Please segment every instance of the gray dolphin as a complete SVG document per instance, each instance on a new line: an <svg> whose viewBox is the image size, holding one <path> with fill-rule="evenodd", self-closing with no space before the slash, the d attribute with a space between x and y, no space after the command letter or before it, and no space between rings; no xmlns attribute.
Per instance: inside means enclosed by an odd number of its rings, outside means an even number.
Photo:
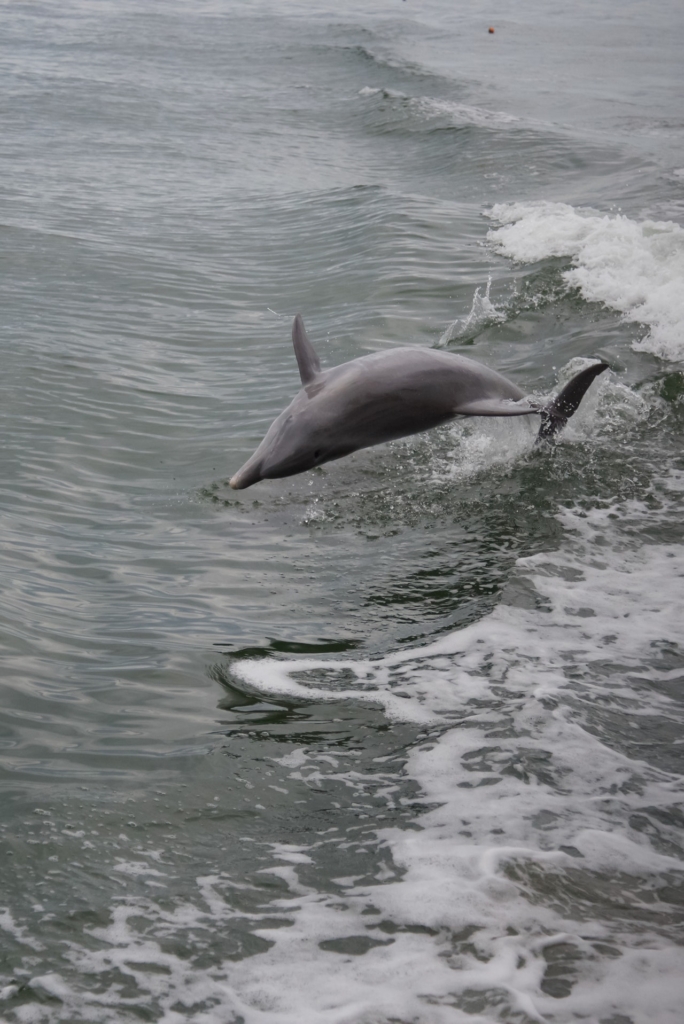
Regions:
<svg viewBox="0 0 684 1024"><path fill-rule="evenodd" d="M537 441L551 438L576 410L593 379L608 367L600 361L580 371L551 403L542 407L529 398L514 384L495 371L471 359L448 352L426 348L398 348L363 356L328 370L322 370L317 355L306 334L301 314L295 315L292 338L303 388L272 424L255 453L230 480L230 487L242 490L264 479L281 478L297 474L362 449L427 430L460 416L506 416L541 415L541 426Z"/></svg>

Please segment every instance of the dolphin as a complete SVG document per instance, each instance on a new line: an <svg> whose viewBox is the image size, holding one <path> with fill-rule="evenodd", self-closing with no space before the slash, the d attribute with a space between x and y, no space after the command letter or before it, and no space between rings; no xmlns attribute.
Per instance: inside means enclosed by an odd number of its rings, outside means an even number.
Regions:
<svg viewBox="0 0 684 1024"><path fill-rule="evenodd" d="M499 373L467 357L435 349L410 347L396 348L360 357L325 371L308 337L300 314L295 315L291 336L303 386L289 406L275 419L255 453L229 481L231 488L244 489L262 480L295 475L362 449L427 430L461 416L516 416L539 415L542 420L537 442L550 439L573 415L594 378L608 367L600 360L579 372L551 402L542 407Z"/></svg>

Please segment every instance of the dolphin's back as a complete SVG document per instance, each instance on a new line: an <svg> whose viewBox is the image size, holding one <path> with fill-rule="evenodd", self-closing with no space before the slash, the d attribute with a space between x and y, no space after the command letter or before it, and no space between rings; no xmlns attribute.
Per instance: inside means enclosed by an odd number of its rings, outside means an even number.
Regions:
<svg viewBox="0 0 684 1024"><path fill-rule="evenodd" d="M524 396L522 391L495 371L465 357L431 349L399 348L361 357L321 374L311 401L325 408L337 423L344 421L348 442L366 447L438 426L459 415L527 415L538 410L528 405L515 406Z"/></svg>

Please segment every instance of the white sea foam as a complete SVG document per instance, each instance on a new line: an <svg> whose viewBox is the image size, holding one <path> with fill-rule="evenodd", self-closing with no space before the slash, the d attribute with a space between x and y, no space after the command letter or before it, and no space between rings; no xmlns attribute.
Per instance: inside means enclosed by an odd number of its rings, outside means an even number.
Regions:
<svg viewBox="0 0 684 1024"><path fill-rule="evenodd" d="M385 98L405 101L409 109L422 120L426 121L438 119L446 121L455 128L471 125L484 128L497 129L507 128L520 123L520 119L516 116L508 113L432 97L420 96L411 97L401 91L380 87L365 86L359 90L358 95L367 98L380 95Z"/></svg>
<svg viewBox="0 0 684 1024"><path fill-rule="evenodd" d="M388 99L407 100L408 98L404 92L387 88L377 87L367 87L360 89L358 95L365 97L380 95Z"/></svg>
<svg viewBox="0 0 684 1024"><path fill-rule="evenodd" d="M416 97L411 102L413 107L425 118L447 118L453 126L473 125L479 127L499 129L520 124L520 118L507 112L472 106L453 101L424 97Z"/></svg>
<svg viewBox="0 0 684 1024"><path fill-rule="evenodd" d="M593 211L576 209L566 204L543 202L496 204L488 215L502 226L489 231L488 237L502 254L520 262L529 263L552 257L571 257L574 266L563 275L568 288L577 288L586 300L601 303L622 313L626 319L649 326L648 335L633 344L635 349L649 352L670 360L684 360L684 229L672 222L634 221L621 214L601 215Z"/></svg>
<svg viewBox="0 0 684 1024"><path fill-rule="evenodd" d="M10 910L3 907L0 911L0 929L13 936L18 943L31 947L36 950L40 950L44 947L39 941L31 937L27 932L27 928L17 925Z"/></svg>

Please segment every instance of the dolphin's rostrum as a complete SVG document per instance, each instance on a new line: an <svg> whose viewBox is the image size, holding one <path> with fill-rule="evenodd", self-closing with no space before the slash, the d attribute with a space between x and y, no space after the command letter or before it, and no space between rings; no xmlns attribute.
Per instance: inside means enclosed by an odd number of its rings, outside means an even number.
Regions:
<svg viewBox="0 0 684 1024"><path fill-rule="evenodd" d="M358 450L430 429L459 416L506 416L541 415L538 442L552 437L573 415L594 378L608 367L600 360L578 373L552 402L542 407L526 397L520 389L495 371L471 359L448 352L426 348L398 348L364 356L324 371L307 335L300 313L293 322L292 339L303 386L290 405L276 418L255 453L230 480L230 487L241 490L265 479L281 478L300 473Z"/></svg>

